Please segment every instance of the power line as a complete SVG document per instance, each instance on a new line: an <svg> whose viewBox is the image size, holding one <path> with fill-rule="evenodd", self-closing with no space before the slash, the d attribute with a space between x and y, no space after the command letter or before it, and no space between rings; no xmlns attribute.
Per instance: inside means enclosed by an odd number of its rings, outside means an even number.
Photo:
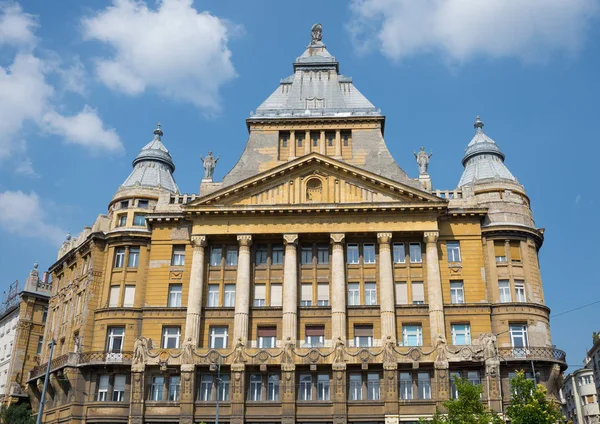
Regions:
<svg viewBox="0 0 600 424"><path fill-rule="evenodd" d="M597 300L597 301L587 304L568 310L557 314L550 315L550 318L554 318L572 312L600 303L600 300Z"/></svg>

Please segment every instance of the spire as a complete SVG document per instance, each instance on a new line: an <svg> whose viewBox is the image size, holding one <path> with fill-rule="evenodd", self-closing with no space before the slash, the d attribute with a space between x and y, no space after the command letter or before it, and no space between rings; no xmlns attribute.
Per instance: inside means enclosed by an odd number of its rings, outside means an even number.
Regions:
<svg viewBox="0 0 600 424"><path fill-rule="evenodd" d="M493 139L486 135L483 130L484 124L479 115L477 115L474 125L475 131L475 135L467 147L462 162L465 169L459 182L458 186L472 185L480 180L499 179L510 180L516 183L516 178L513 176L504 163L505 156Z"/></svg>
<svg viewBox="0 0 600 424"><path fill-rule="evenodd" d="M161 129L161 125L159 121L157 124L157 129L155 129L153 133L155 134L155 139L157 138L160 140L163 135L163 131Z"/></svg>

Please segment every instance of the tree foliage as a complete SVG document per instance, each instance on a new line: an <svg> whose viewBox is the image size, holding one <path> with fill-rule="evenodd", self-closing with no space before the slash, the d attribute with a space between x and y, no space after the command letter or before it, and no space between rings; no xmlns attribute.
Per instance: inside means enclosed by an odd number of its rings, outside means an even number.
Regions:
<svg viewBox="0 0 600 424"><path fill-rule="evenodd" d="M518 371L516 377L511 379L512 394L511 399L511 403L506 412L507 417L511 420L511 424L554 424L558 422L562 422L562 415L556 403L546 397L547 391L545 387L541 385L537 385L531 380L526 378L523 371Z"/></svg>
<svg viewBox="0 0 600 424"><path fill-rule="evenodd" d="M26 403L22 403L18 405L12 404L9 406L3 406L0 412L0 422L7 424L34 424L34 420L32 417L32 411Z"/></svg>

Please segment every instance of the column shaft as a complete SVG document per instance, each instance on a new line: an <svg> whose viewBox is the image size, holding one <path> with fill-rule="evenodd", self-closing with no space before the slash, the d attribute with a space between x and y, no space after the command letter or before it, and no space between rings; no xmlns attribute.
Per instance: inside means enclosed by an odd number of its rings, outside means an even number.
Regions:
<svg viewBox="0 0 600 424"><path fill-rule="evenodd" d="M309 154L311 151L312 142L310 132L311 131L307 130L306 129L305 136L304 154Z"/></svg>
<svg viewBox="0 0 600 424"><path fill-rule="evenodd" d="M191 339L194 346L198 346L200 326L202 299L204 275L204 261L206 241L206 236L192 236L191 239L193 250L188 297L185 333L185 340Z"/></svg>
<svg viewBox="0 0 600 424"><path fill-rule="evenodd" d="M437 231L433 232L425 232L424 237L426 244L427 277L428 289L428 297L431 337L432 344L438 334L445 338L445 325L443 303L443 296L440 272L437 246L437 242L439 234Z"/></svg>
<svg viewBox="0 0 600 424"><path fill-rule="evenodd" d="M320 134L319 149L319 153L325 155L326 153L326 148L325 131L321 129Z"/></svg>
<svg viewBox="0 0 600 424"><path fill-rule="evenodd" d="M392 258L390 242L392 237L392 233L377 233L379 245L379 277L380 289L379 298L381 317L381 339L384 341L389 337L396 341L395 303L394 300L394 283Z"/></svg>
<svg viewBox="0 0 600 424"><path fill-rule="evenodd" d="M293 130L291 131L290 132L290 138L288 146L288 160L290 160L295 159L296 155L295 156L296 146L295 131Z"/></svg>
<svg viewBox="0 0 600 424"><path fill-rule="evenodd" d="M239 244L238 264L237 273L235 304L234 321L234 341L232 345L240 338L246 344L248 333L248 321L250 293L250 249L252 242L252 236L248 235L240 235L237 237Z"/></svg>
<svg viewBox="0 0 600 424"><path fill-rule="evenodd" d="M284 265L283 288L283 325L282 338L284 342L287 342L288 336L295 344L297 336L297 294L298 288L297 283L298 279L297 258L297 246L298 234L287 234L282 237L284 237L285 247Z"/></svg>
<svg viewBox="0 0 600 424"><path fill-rule="evenodd" d="M339 338L346 343L346 287L344 255L344 242L345 234L341 233L331 234L332 250L332 285L331 289L332 325L332 338L334 342Z"/></svg>
<svg viewBox="0 0 600 424"><path fill-rule="evenodd" d="M335 157L339 159L340 158L342 157L342 153L341 136L341 130L337 129L336 131L335 148Z"/></svg>

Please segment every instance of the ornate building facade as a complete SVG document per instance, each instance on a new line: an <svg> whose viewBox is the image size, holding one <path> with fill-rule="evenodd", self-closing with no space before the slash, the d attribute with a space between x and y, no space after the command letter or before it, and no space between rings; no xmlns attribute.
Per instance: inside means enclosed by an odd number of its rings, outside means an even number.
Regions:
<svg viewBox="0 0 600 424"><path fill-rule="evenodd" d="M161 126L133 162L133 171L109 202L108 212L76 238L65 242L52 268L53 292L45 341L56 340L44 418L46 423L294 423L415 422L430 415L456 392L451 378L460 375L483 386L482 401L501 413L510 400L509 376L521 368L557 395L562 371L566 368L564 352L555 349L550 338L549 308L545 306L538 257L544 231L535 226L526 191L504 164L504 154L484 132L479 117L463 160L464 174L455 190L434 190L427 170L431 154L415 152L420 176L412 179L396 163L384 143L384 117L357 89L322 43L320 25L315 25L306 51L293 63L293 71L246 121L249 135L243 155L221 182L212 180L218 157L203 157L204 173L199 194L181 195L173 178L174 161L163 143ZM32 369L26 386L37 409L49 352L45 347L41 366Z"/></svg>

